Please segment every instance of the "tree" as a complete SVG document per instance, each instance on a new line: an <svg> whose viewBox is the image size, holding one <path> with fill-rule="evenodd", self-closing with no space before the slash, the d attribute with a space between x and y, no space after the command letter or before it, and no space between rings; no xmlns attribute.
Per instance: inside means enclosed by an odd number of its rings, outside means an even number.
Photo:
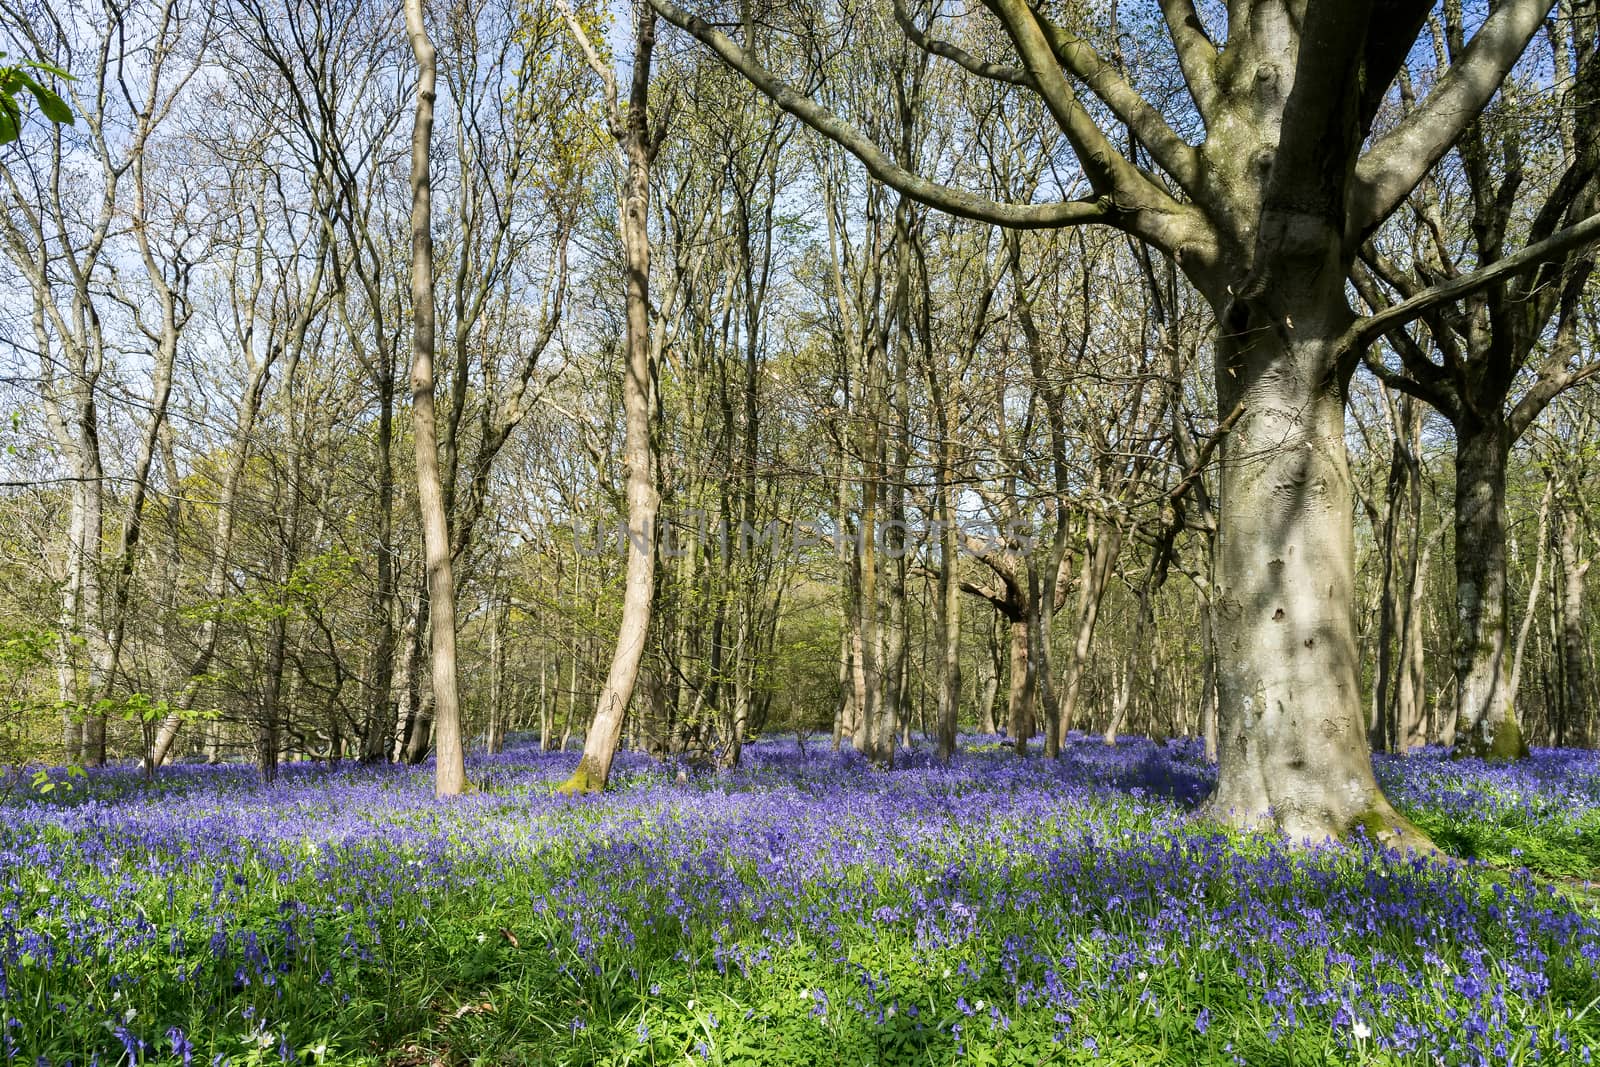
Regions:
<svg viewBox="0 0 1600 1067"><path fill-rule="evenodd" d="M1600 371L1600 365L1578 342L1579 301L1594 265L1591 251L1581 248L1538 262L1524 275L1484 287L1460 303L1433 307L1423 318L1439 360L1433 360L1419 340L1401 332L1390 335L1399 366L1387 366L1374 346L1366 351L1366 362L1388 384L1426 402L1447 419L1455 431L1455 566L1459 627L1456 650L1456 745L1468 755L1515 759L1529 753L1514 710L1506 556L1506 467L1512 447L1556 395ZM1524 242L1534 245L1600 211L1600 21L1591 0L1565 6L1562 28L1550 27L1558 89L1554 120L1562 148L1553 182L1529 187L1529 171L1542 163L1518 112L1532 103L1510 92L1497 111L1467 124L1456 149L1470 212L1466 248L1457 248L1454 227L1445 224L1441 181L1431 181L1418 193L1412 263L1403 268L1398 251L1372 243L1363 248L1363 262L1395 293L1411 298L1434 282L1459 278L1463 252L1481 266L1505 259L1518 215L1532 214ZM1451 0L1434 29L1450 60L1466 53L1464 15L1458 0ZM1369 283L1362 290L1374 306L1386 307L1389 299ZM1410 107L1410 83L1403 85L1402 105Z"/></svg>
<svg viewBox="0 0 1600 1067"><path fill-rule="evenodd" d="M436 51L425 26L421 0L405 0L406 29L418 68L417 100L411 152L411 194L412 370L413 426L419 506L422 516L429 601L436 768L435 789L439 797L458 795L467 789L457 684L455 595L450 536L440 474L434 396L435 291L431 221L431 144L437 72Z"/></svg>
<svg viewBox="0 0 1600 1067"><path fill-rule="evenodd" d="M649 414L654 379L650 324L649 271L650 267L649 218L650 166L662 144L665 128L651 129L648 108L652 53L655 43L656 13L642 2L635 13L634 52L626 110L619 101L616 73L599 54L584 24L567 4L560 7L571 32L602 84L609 130L617 145L623 178L618 217L623 245L626 326L623 389L625 436L623 452L627 501L626 572L623 611L610 668L587 733L580 763L560 791L572 793L604 790L621 735L623 719L637 679L650 623L655 577L656 522L659 508Z"/></svg>
<svg viewBox="0 0 1600 1067"><path fill-rule="evenodd" d="M1354 568L1350 477L1343 434L1346 386L1369 338L1346 300L1345 283L1361 245L1391 214L1487 103L1552 6L1551 0L1513 0L1495 7L1430 93L1404 119L1374 134L1379 112L1432 5L1422 0L1371 0L1361 4L1284 0L1231 5L1220 46L1190 0L1163 0L1162 11L1193 110L1180 116L1204 124L1205 138L1196 146L1080 32L1019 0L986 0L985 6L1010 43L1017 65L997 64L934 36L897 11L916 43L980 76L1041 97L1075 157L1091 195L1043 203L999 203L903 168L864 134L767 71L744 45L669 0L649 0L663 17L699 40L792 114L857 155L876 178L934 207L1011 227L1114 226L1171 256L1213 309L1218 416L1244 407L1223 444L1216 585L1219 664L1219 781L1209 811L1234 825L1274 823L1294 839L1340 836L1360 825L1390 844L1428 846L1427 838L1395 813L1373 779L1362 716L1352 595ZM1131 150L1118 149L1097 111L1126 127Z"/></svg>

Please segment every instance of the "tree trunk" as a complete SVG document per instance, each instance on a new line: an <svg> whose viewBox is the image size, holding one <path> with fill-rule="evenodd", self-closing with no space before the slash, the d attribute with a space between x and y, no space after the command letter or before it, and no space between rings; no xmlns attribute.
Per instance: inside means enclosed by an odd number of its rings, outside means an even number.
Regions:
<svg viewBox="0 0 1600 1067"><path fill-rule="evenodd" d="M1424 543L1413 537L1413 563L1410 570L1409 602L1403 615L1400 634L1400 672L1394 719L1396 726L1397 751L1405 755L1427 743L1427 716L1424 665L1423 626L1427 572L1433 550L1442 534L1441 530ZM1420 527L1420 512L1416 523Z"/></svg>
<svg viewBox="0 0 1600 1067"><path fill-rule="evenodd" d="M1508 700L1514 708L1518 696L1528 642L1537 623L1537 605L1542 592L1547 555L1550 547L1550 514L1555 485L1553 476L1547 475L1546 487L1540 503L1535 541L1535 563L1533 573L1528 585L1528 594L1515 644L1510 675Z"/></svg>
<svg viewBox="0 0 1600 1067"><path fill-rule="evenodd" d="M398 703L391 759L396 762L405 759L412 764L419 760L410 758L412 740L418 720L421 662L421 644L426 622L427 598L425 588L418 593L414 609L409 610L399 645L406 651L397 685Z"/></svg>
<svg viewBox="0 0 1600 1067"><path fill-rule="evenodd" d="M853 705L853 683L851 631L847 619L841 619L837 680L838 688L833 721L832 747L835 752L841 751L843 738L850 729L849 719Z"/></svg>
<svg viewBox="0 0 1600 1067"><path fill-rule="evenodd" d="M386 758L393 747L396 720L392 695L397 644L394 617L397 598L397 579L392 539L394 504L393 420L395 385L395 371L391 346L380 338L377 348L381 362L378 368L379 414L377 431L378 507L376 537L376 579L373 601L376 629L369 670L370 686L361 757L363 763L376 763Z"/></svg>
<svg viewBox="0 0 1600 1067"><path fill-rule="evenodd" d="M939 504L941 569L939 575L936 618L940 628L941 669L936 731L937 735L936 756L941 761L948 762L956 752L959 708L962 690L962 678L960 657L961 635L961 592L959 578L959 544L952 488L946 480L949 468L944 461L939 468L940 484L937 491ZM942 440L948 440L948 430L941 428ZM947 446L945 460L949 458Z"/></svg>
<svg viewBox="0 0 1600 1067"><path fill-rule="evenodd" d="M1217 657L1215 653L1215 612L1210 595L1202 594L1200 639L1203 649L1203 661L1200 724L1205 759L1210 763L1216 763L1218 756L1218 698L1216 680Z"/></svg>
<svg viewBox="0 0 1600 1067"><path fill-rule="evenodd" d="M1042 711L1043 756L1048 759L1058 758L1061 732L1059 703L1055 694L1051 677L1053 667L1052 644L1055 581L1066 547L1065 537L1058 531L1046 561L1046 577L1042 579L1035 561L1031 557L1025 561L1028 573L1030 656L1033 667L1036 707Z"/></svg>
<svg viewBox="0 0 1600 1067"><path fill-rule="evenodd" d="M1075 637L1059 710L1060 730L1064 733L1073 727L1100 609L1105 592L1108 587L1121 546L1124 532L1121 525L1090 517L1087 523L1088 541L1080 575Z"/></svg>
<svg viewBox="0 0 1600 1067"><path fill-rule="evenodd" d="M1221 444L1220 508L1215 580L1219 707L1218 786L1208 806L1212 815L1237 826L1275 825L1295 841L1343 837L1357 825L1388 844L1429 847L1427 839L1393 810L1374 780L1365 732L1353 612L1354 550L1351 485L1344 435L1344 384L1329 353L1352 317L1342 295L1343 272L1323 265L1319 286L1298 292L1281 281L1269 304L1253 302L1230 322L1229 309L1222 309L1216 353L1219 417L1243 404L1243 412Z"/></svg>
<svg viewBox="0 0 1600 1067"><path fill-rule="evenodd" d="M1559 551L1562 575L1561 652L1563 668L1564 695L1554 743L1558 746L1567 745L1572 728L1582 729L1587 720L1588 677L1585 653L1583 610L1584 580L1590 563L1580 557L1579 526L1582 516L1581 506L1575 502L1563 502L1559 515Z"/></svg>
<svg viewBox="0 0 1600 1067"><path fill-rule="evenodd" d="M1506 428L1496 420L1486 425L1458 426L1456 455L1455 552L1458 629L1455 659L1456 677L1456 746L1460 753L1487 759L1519 759L1528 753L1512 704L1509 683L1511 661L1506 592L1505 467L1509 445Z"/></svg>
<svg viewBox="0 0 1600 1067"><path fill-rule="evenodd" d="M404 0L406 27L418 68L417 102L411 149L411 252L413 433L430 605L431 682L434 696L435 790L438 797L458 795L467 789L457 686L455 596L450 539L440 473L434 395L435 288L431 228L431 139L436 77L436 53L423 21L422 0Z"/></svg>
<svg viewBox="0 0 1600 1067"><path fill-rule="evenodd" d="M1026 620L1013 620L1011 624L1010 692L1008 704L1008 732L1019 756L1027 755L1027 744L1034 732L1034 666L1030 651L1029 627Z"/></svg>
<svg viewBox="0 0 1600 1067"><path fill-rule="evenodd" d="M625 116L616 112L613 99L612 130L627 164L620 216L625 275L626 361L623 383L625 477L628 514L627 558L622 616L614 652L577 768L559 790L564 793L595 792L605 789L621 735L624 716L638 675L651 618L655 572L655 533L659 506L650 425L650 408L653 373L649 315L649 176L653 151L647 111L651 58L655 37L656 14L647 4L639 7L629 104Z"/></svg>
<svg viewBox="0 0 1600 1067"><path fill-rule="evenodd" d="M999 691L1001 672L1001 653L999 641L995 631L995 617L987 612L991 616L986 620L987 635L984 643L985 654L980 661L982 668L976 693L978 718L976 729L980 735L989 736L996 734L997 726L994 713Z"/></svg>

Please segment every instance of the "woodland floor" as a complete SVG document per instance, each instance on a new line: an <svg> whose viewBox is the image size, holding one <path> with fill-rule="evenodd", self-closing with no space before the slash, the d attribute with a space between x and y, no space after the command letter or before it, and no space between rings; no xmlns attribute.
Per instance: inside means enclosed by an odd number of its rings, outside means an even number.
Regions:
<svg viewBox="0 0 1600 1067"><path fill-rule="evenodd" d="M1231 836L1190 814L1212 781L1196 744L1073 738L1059 762L1023 759L975 737L949 768L916 751L885 775L817 741L755 743L740 771L675 782L675 768L623 756L613 792L599 799L552 796L577 757L519 746L468 762L478 792L451 803L431 799L431 769L293 765L268 789L247 768L179 766L147 784L132 770L101 771L41 794L20 777L0 807L0 1036L9 1063L89 1066L128 1063L522 1064L1103 1063L1113 1064L1585 1063L1600 1040L1600 907L1588 881L1600 877L1600 754L1549 750L1514 768L1447 760L1438 752L1378 761L1379 778L1398 807L1461 860L1437 863L1354 844L1294 851L1264 836Z"/></svg>

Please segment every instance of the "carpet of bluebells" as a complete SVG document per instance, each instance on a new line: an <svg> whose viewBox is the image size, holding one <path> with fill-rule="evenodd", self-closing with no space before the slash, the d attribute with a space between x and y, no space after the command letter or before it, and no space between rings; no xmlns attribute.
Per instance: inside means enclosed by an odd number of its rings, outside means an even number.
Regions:
<svg viewBox="0 0 1600 1067"><path fill-rule="evenodd" d="M1378 762L1378 775L1395 803L1459 859L1441 863L1354 843L1296 850L1264 835L1232 835L1194 816L1214 776L1194 743L1073 739L1061 760L1024 759L976 738L948 768L917 750L886 774L817 742L758 742L738 772L687 776L638 755L621 758L614 792L596 799L553 796L577 756L517 746L469 765L478 791L453 802L432 800L430 768L293 765L269 788L244 767L177 767L146 783L135 770L106 770L43 794L19 777L0 804L0 1054L15 1064L244 1064L793 1063L1422 1064L1587 1063L1600 1038L1600 872L1600 756L1551 750L1518 767L1493 767L1431 753Z"/></svg>

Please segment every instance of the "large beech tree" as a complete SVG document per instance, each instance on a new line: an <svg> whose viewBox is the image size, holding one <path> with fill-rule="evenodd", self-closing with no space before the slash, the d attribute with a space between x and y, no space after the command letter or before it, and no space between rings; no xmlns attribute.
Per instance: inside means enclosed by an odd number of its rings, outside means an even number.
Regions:
<svg viewBox="0 0 1600 1067"><path fill-rule="evenodd" d="M1100 224L1115 227L1171 256L1214 311L1218 415L1243 407L1222 445L1215 585L1219 710L1219 780L1210 811L1236 826L1274 823L1294 839L1321 839L1364 826L1390 844L1427 846L1427 839L1395 813L1374 781L1364 729L1353 606L1352 488L1344 438L1346 385L1367 344L1426 311L1553 253L1550 242L1362 321L1347 302L1346 283L1358 250L1450 148L1489 101L1554 4L1553 0L1508 0L1493 7L1428 93L1391 126L1374 128L1382 107L1433 4L1425 0L1230 0L1220 25L1208 25L1191 0L1159 0L1193 113L1165 114L1076 28L1021 0L985 0L984 7L1008 40L1014 64L996 63L941 38L938 23L897 10L902 27L917 45L984 78L1038 94L1077 159L1089 195L1055 202L1006 203L911 172L855 127L762 66L751 49L670 0L648 0L664 18L696 38L786 110L854 153L875 178L926 204L971 218L1018 228ZM1582 223L1550 239L1563 249L1592 236ZM1179 133L1193 115L1205 132L1197 145Z"/></svg>

